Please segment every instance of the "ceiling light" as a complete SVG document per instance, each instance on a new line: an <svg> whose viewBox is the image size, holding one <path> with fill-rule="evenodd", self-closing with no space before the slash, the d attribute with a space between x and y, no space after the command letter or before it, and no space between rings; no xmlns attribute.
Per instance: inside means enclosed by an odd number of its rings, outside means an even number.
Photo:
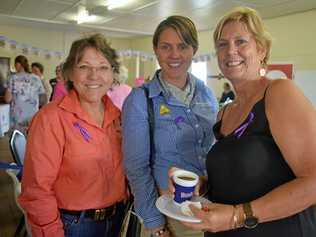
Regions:
<svg viewBox="0 0 316 237"><path fill-rule="evenodd" d="M134 1L135 0L107 0L106 4L108 9L109 10L113 10L111 9L122 7L127 5Z"/></svg>
<svg viewBox="0 0 316 237"><path fill-rule="evenodd" d="M89 15L89 13L85 6L78 6L78 8L77 23L79 24L87 22L91 22L96 20L96 16L94 15Z"/></svg>

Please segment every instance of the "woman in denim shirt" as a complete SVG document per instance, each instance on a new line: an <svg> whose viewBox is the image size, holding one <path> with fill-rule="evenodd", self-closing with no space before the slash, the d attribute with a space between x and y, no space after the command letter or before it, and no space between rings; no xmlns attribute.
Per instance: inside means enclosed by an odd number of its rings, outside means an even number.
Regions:
<svg viewBox="0 0 316 237"><path fill-rule="evenodd" d="M124 163L128 179L130 183L135 200L135 211L143 220L146 231L143 231L142 236L203 236L202 232L189 232L176 222L164 217L155 206L157 198L168 191L168 167L175 166L192 171L201 176L205 175L205 158L214 140L212 129L218 109L218 105L215 97L211 90L201 81L188 72L192 59L198 48L197 32L192 20L182 16L170 16L159 24L153 37L153 47L161 68L155 74L152 80L143 86L147 88L149 98L153 103L154 121L153 144L150 144L149 126L146 95L143 88L134 89L125 102L123 109L123 137ZM152 149L154 153L150 154Z"/></svg>

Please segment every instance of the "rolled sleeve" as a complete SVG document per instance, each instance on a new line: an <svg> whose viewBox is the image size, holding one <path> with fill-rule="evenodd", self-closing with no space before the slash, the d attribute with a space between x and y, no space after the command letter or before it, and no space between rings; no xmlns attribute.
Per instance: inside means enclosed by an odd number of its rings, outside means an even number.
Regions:
<svg viewBox="0 0 316 237"><path fill-rule="evenodd" d="M124 163L125 171L131 186L132 192L134 196L135 208L136 213L142 218L146 228L151 229L164 225L165 221L164 217L155 206L155 203L158 197L158 193L157 189L150 165L150 141L147 108L147 102L144 94L141 89L135 89L127 98L123 107L123 143Z"/></svg>

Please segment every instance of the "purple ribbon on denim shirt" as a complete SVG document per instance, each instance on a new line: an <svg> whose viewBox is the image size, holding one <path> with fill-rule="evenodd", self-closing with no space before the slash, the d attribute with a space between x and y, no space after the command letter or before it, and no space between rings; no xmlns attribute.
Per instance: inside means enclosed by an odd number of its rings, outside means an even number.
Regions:
<svg viewBox="0 0 316 237"><path fill-rule="evenodd" d="M253 120L254 117L254 113L252 111L248 116L245 123L241 125L241 126L234 131L234 135L238 136L236 137L239 138L240 138L246 129Z"/></svg>
<svg viewBox="0 0 316 237"><path fill-rule="evenodd" d="M179 124L184 122L185 120L183 116L179 116L175 118L174 122L177 127L180 128L179 125Z"/></svg>
<svg viewBox="0 0 316 237"><path fill-rule="evenodd" d="M86 129L83 127L77 122L73 123L73 126L78 129L79 129L80 132L84 139L88 142L90 141L92 137L90 135L87 130L88 129Z"/></svg>

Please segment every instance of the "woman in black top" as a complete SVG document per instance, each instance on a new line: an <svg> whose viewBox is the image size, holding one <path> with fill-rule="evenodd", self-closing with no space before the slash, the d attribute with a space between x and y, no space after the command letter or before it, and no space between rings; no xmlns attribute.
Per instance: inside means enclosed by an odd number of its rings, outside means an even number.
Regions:
<svg viewBox="0 0 316 237"><path fill-rule="evenodd" d="M216 48L219 66L223 74L233 85L236 92L236 97L234 101L223 108L218 115L218 121L214 126L214 132L218 140L208 154L207 162L209 193L210 204L206 204L202 210L195 208L191 205L191 210L202 223L184 223L189 227L206 231L205 236L244 237L266 237L270 236L303 237L316 237L316 228L314 215L311 207L316 201L316 112L312 104L308 101L291 80L276 80L270 81L263 76L265 67L270 54L271 41L257 12L253 9L241 7L236 9L224 16L218 24L214 32L214 41Z"/></svg>

